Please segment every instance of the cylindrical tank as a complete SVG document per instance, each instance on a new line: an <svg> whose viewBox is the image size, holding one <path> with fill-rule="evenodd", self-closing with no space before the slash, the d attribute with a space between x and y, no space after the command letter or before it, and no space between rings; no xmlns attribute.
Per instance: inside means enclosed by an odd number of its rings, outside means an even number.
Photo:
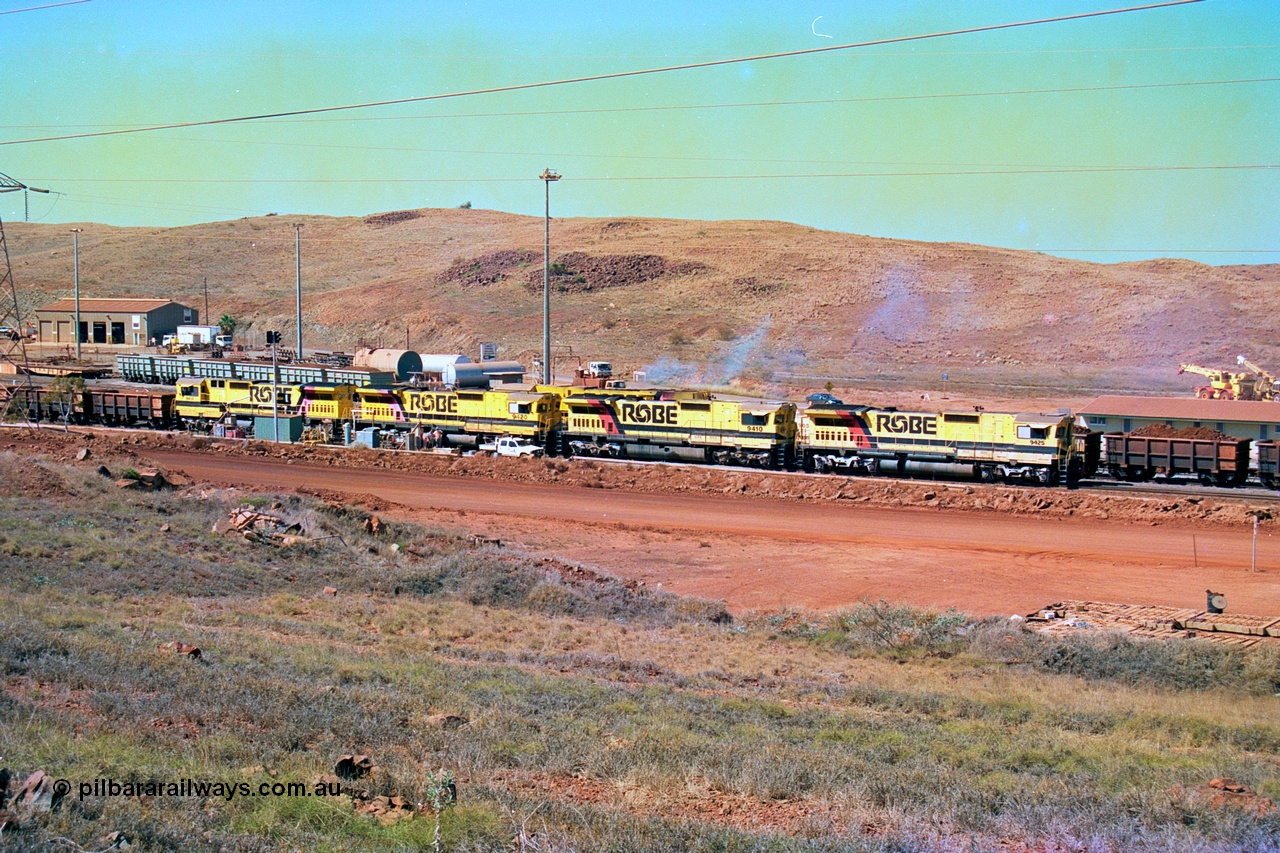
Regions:
<svg viewBox="0 0 1280 853"><path fill-rule="evenodd" d="M457 388L489 388L489 376L482 368L481 364L467 363L460 363L446 367L443 373L443 381Z"/></svg>
<svg viewBox="0 0 1280 853"><path fill-rule="evenodd" d="M447 367L451 367L456 364L468 364L473 362L470 358L461 354L437 354L419 353L422 371L428 373L445 373Z"/></svg>
<svg viewBox="0 0 1280 853"><path fill-rule="evenodd" d="M394 371L398 380L407 380L410 374L422 372L423 368L421 356L416 351L379 348L373 349L363 348L357 350L354 357L354 366L383 370Z"/></svg>
<svg viewBox="0 0 1280 853"><path fill-rule="evenodd" d="M514 361L503 361L492 360L479 363L485 374L494 382L514 382L518 383L523 381L525 369L521 363Z"/></svg>

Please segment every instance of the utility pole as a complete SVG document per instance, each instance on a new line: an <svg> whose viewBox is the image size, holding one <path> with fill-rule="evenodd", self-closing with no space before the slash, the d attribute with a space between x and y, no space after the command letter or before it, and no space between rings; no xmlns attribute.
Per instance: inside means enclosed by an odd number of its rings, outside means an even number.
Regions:
<svg viewBox="0 0 1280 853"><path fill-rule="evenodd" d="M203 280L204 300L204 326L212 325L209 309L207 279L206 275Z"/></svg>
<svg viewBox="0 0 1280 853"><path fill-rule="evenodd" d="M78 227L69 230L73 235L74 273L74 286L75 314L73 335L75 340L75 352L77 364L81 359L81 335L80 292L78 246L78 235L84 231Z"/></svg>
<svg viewBox="0 0 1280 853"><path fill-rule="evenodd" d="M296 314L297 336L297 357L299 362L303 361L302 324L301 289L300 229L304 224L295 222L295 252L296 274Z"/></svg>
<svg viewBox="0 0 1280 853"><path fill-rule="evenodd" d="M1259 519L1256 512L1253 517L1253 532L1252 549L1251 572L1256 573L1257 569L1257 539L1258 523Z"/></svg>
<svg viewBox="0 0 1280 853"><path fill-rule="evenodd" d="M279 380L279 371L277 359L277 352L280 336L279 331L268 331L266 336L268 345L271 349L272 357L272 406L273 428L273 441L279 444L279 421L277 391Z"/></svg>
<svg viewBox="0 0 1280 853"><path fill-rule="evenodd" d="M549 189L550 183L561 179L561 175L547 167L539 177L545 183L544 252L543 332L543 385L551 384L553 377L550 350L550 299L549 224L550 220L549 205Z"/></svg>

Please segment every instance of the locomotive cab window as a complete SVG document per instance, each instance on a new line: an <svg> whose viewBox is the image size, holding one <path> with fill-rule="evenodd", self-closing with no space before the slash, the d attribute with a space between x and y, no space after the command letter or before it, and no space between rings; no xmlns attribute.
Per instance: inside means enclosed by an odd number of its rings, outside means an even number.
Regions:
<svg viewBox="0 0 1280 853"><path fill-rule="evenodd" d="M1022 439L1043 440L1049 437L1050 428L1044 427L1034 427L1027 425L1017 425L1017 438Z"/></svg>
<svg viewBox="0 0 1280 853"><path fill-rule="evenodd" d="M533 404L529 403L510 402L508 405L509 413L515 415L526 415L531 413Z"/></svg>
<svg viewBox="0 0 1280 853"><path fill-rule="evenodd" d="M769 414L743 413L741 417L741 421L744 426L764 426L768 424L769 418Z"/></svg>

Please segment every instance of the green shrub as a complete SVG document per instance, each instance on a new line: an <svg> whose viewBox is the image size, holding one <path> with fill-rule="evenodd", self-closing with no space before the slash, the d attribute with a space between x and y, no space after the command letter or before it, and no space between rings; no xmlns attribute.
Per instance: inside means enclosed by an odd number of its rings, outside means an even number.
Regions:
<svg viewBox="0 0 1280 853"><path fill-rule="evenodd" d="M832 625L854 644L878 650L897 650L918 649L932 653L946 646L957 644L957 631L969 621L966 616L951 609L942 613L889 603L883 598L875 602L864 601L850 610L842 611L831 617Z"/></svg>

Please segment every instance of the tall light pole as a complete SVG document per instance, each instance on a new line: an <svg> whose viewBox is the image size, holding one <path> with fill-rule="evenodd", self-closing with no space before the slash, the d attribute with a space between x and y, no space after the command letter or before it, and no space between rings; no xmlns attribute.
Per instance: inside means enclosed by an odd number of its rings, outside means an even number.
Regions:
<svg viewBox="0 0 1280 853"><path fill-rule="evenodd" d="M301 290L300 230L303 223L295 223L295 253L296 275L296 313L297 335L297 357L300 363L303 359L302 325Z"/></svg>
<svg viewBox="0 0 1280 853"><path fill-rule="evenodd" d="M84 231L80 228L74 228L69 230L73 235L75 317L73 334L75 341L75 353L77 363L81 358L81 330L80 307L79 265L78 254L78 235Z"/></svg>
<svg viewBox="0 0 1280 853"><path fill-rule="evenodd" d="M560 180L561 176L547 167L539 177L544 181L545 188L544 249L543 335L543 385L551 385L552 377L550 347L550 300L549 223L550 219L549 208L549 187L551 182Z"/></svg>

